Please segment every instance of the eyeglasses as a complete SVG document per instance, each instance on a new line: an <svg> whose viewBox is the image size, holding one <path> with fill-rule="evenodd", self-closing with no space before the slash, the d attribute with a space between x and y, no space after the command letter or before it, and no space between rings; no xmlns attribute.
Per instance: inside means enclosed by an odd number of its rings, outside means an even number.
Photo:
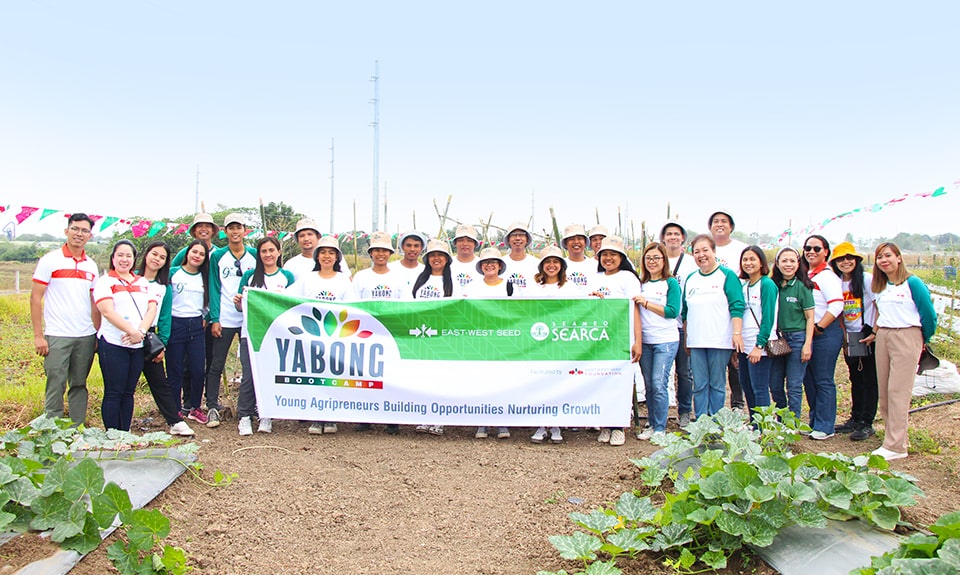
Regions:
<svg viewBox="0 0 960 575"><path fill-rule="evenodd" d="M816 253L819 253L825 249L821 246L814 246L806 245L802 248L804 252L808 252L812 251Z"/></svg>
<svg viewBox="0 0 960 575"><path fill-rule="evenodd" d="M74 234L78 233L84 235L89 235L93 232L91 229L76 227L78 226L72 226L67 229Z"/></svg>
<svg viewBox="0 0 960 575"><path fill-rule="evenodd" d="M241 268L241 264L240 260L234 260L234 265L236 269L236 276L240 277L244 274Z"/></svg>
<svg viewBox="0 0 960 575"><path fill-rule="evenodd" d="M842 262L856 262L858 258L856 257L858 256L850 255L847 255L836 258L835 261Z"/></svg>
<svg viewBox="0 0 960 575"><path fill-rule="evenodd" d="M653 263L663 260L662 256L645 256L643 261Z"/></svg>

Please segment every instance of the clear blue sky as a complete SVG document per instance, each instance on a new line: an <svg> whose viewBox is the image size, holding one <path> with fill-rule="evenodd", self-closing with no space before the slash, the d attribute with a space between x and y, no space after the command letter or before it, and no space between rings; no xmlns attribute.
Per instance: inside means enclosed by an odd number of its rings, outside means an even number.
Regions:
<svg viewBox="0 0 960 575"><path fill-rule="evenodd" d="M562 227L570 222L617 224L618 208L639 233L641 220L657 228L665 217L667 200L687 224L702 231L715 208L733 212L739 231L778 233L790 224L799 228L852 209L944 186L952 193L936 199L915 199L826 227L827 237L873 237L904 232L958 232L960 161L960 2L580 2L447 2L35 1L0 0L0 202L124 217L169 218L193 211L196 169L200 165L200 197L209 209L281 200L329 226L331 138L335 138L336 231L351 230L354 201L361 230L371 224L374 62L380 60L380 184L386 187L388 231L417 227L436 234L435 200L442 208L452 194L451 216L474 223L490 215L501 225L534 215L536 228L548 226L551 205Z"/></svg>

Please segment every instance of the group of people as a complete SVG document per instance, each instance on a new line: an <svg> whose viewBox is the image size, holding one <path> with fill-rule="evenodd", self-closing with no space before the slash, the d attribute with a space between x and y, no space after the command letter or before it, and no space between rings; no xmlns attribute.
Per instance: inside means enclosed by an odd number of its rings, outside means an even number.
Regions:
<svg viewBox="0 0 960 575"><path fill-rule="evenodd" d="M622 298L634 301L631 359L640 365L649 420L636 437L644 440L667 431L670 373L676 373L676 405L681 428L699 416L711 416L729 402L734 409L777 404L800 416L804 394L809 407L810 439L823 440L848 431L854 441L874 436L873 423L878 406L886 428L883 446L873 452L890 460L907 456L907 415L917 359L936 328L936 316L925 284L907 271L897 245L884 242L876 248L874 275L864 271L864 257L847 241L833 248L820 234L807 237L801 249L781 247L770 264L763 249L733 240L734 218L717 211L708 218L709 231L688 241L686 228L675 219L662 225L658 240L645 246L635 269L623 241L602 226L568 225L558 244L545 247L537 257L527 252L533 238L527 226L518 222L506 230L507 255L495 247L481 248L481 239L473 225L458 225L451 244L411 231L400 235L395 248L389 234L373 232L367 252L372 265L351 276L336 238L322 235L313 220L299 220L294 235L301 252L284 263L278 239L264 236L252 248L243 241L249 231L243 214L229 214L222 225L227 246L212 245L220 229L209 214L198 214L188 230L194 240L173 257L164 241L148 243L139 260L135 245L119 240L110 252L109 271L102 276L84 250L94 222L84 214L73 214L68 221L65 246L40 258L34 278L31 306L36 351L43 357L47 378L46 415L63 416L65 390L72 421L82 424L87 408L86 378L96 351L105 383L101 414L105 427L130 430L136 384L143 373L172 435L194 435L185 419L214 428L221 423L220 383L233 339L240 337L241 376L237 405L239 435L252 435L257 404L246 340L244 288L261 288L324 301L411 300L438 298ZM849 420L838 426L834 368L841 350L850 372L853 405ZM543 426L534 431L532 442L563 442L560 428ZM599 431L598 442L623 445L625 429L606 428ZM337 433L337 422L313 421L308 433ZM509 438L510 429L479 427L474 436ZM443 434L441 424L417 425L416 432ZM272 421L260 416L257 432L272 432ZM398 434L398 425L386 425L385 433ZM145 339L162 341L159 352ZM354 429L364 432L372 427L360 422Z"/></svg>

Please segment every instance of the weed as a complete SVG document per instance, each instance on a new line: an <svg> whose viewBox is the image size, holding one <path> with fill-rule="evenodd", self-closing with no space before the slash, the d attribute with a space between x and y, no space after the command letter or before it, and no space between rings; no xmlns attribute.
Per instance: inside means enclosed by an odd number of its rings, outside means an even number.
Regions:
<svg viewBox="0 0 960 575"><path fill-rule="evenodd" d="M562 490L557 490L552 496L545 499L544 503L553 505L557 504L565 498L565 492Z"/></svg>
<svg viewBox="0 0 960 575"><path fill-rule="evenodd" d="M938 441L934 438L924 429L909 427L908 434L909 451L913 453L926 454L931 454L935 455L941 453L941 447Z"/></svg>

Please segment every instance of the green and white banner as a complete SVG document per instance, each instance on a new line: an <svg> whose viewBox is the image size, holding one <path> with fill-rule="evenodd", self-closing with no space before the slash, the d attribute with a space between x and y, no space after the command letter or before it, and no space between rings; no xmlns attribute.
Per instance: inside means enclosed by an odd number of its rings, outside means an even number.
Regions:
<svg viewBox="0 0 960 575"><path fill-rule="evenodd" d="M629 424L634 368L629 362L633 315L630 300L604 299L487 300L447 299L424 301L368 301L345 304L310 300L250 288L247 292L246 317L249 335L248 342L260 415L270 418L378 423L513 426L625 426Z"/></svg>

